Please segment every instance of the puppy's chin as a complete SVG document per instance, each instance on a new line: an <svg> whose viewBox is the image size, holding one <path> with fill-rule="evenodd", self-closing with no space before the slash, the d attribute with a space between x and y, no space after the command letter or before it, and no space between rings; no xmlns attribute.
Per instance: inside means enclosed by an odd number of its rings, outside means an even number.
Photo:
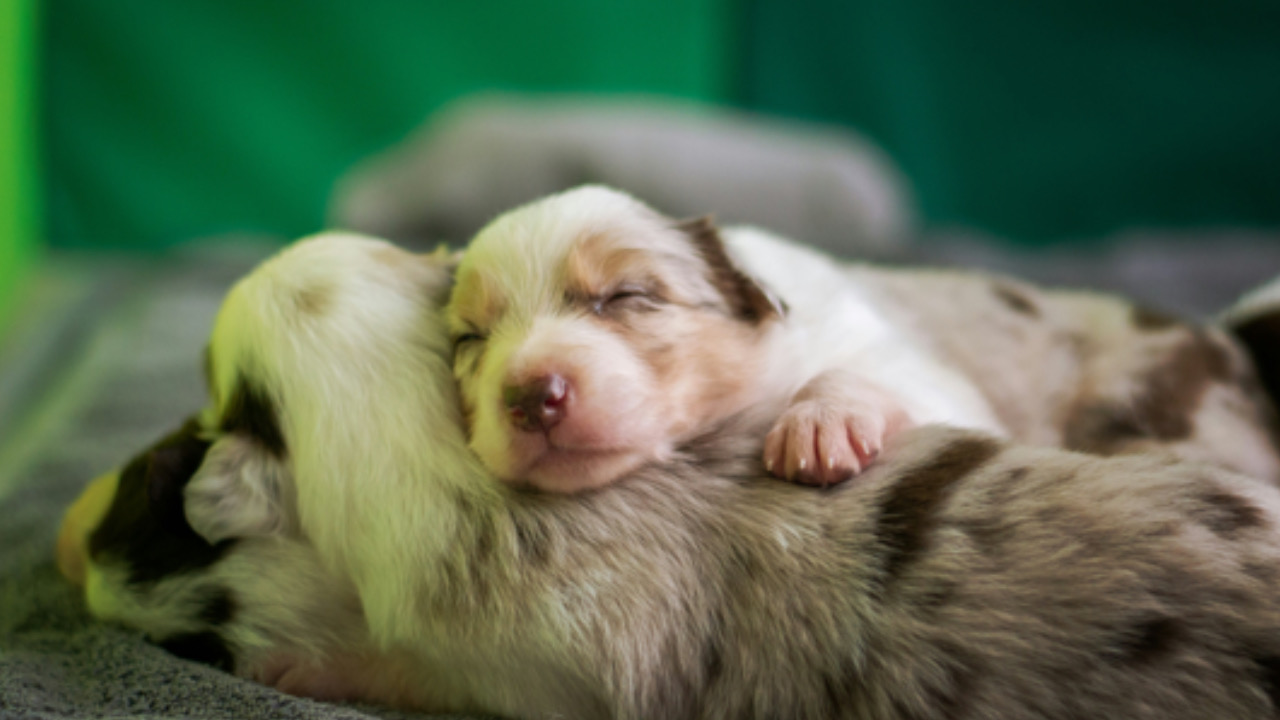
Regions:
<svg viewBox="0 0 1280 720"><path fill-rule="evenodd" d="M548 492L561 493L571 493L590 490L607 485L639 467L648 461L656 458L656 454L629 450L584 451L576 450L564 450L552 448L538 458L523 474L522 483Z"/></svg>
<svg viewBox="0 0 1280 720"><path fill-rule="evenodd" d="M571 493L590 490L609 484L642 465L667 454L665 445L659 444L621 447L593 446L558 447L541 434L519 433L507 436L503 448L482 447L474 441L472 447L489 469L503 482L516 487L530 487L552 493Z"/></svg>

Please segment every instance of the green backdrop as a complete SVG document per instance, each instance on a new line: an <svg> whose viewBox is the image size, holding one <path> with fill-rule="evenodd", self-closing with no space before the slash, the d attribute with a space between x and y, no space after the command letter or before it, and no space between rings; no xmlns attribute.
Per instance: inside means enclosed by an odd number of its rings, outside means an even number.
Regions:
<svg viewBox="0 0 1280 720"><path fill-rule="evenodd" d="M973 225L1030 242L1099 234L1131 225L1277 225L1280 213L1280 3L1275 0L1108 0L1013 2L1006 0L563 0L537 3L530 0L45 0L43 43L43 122L48 238L58 246L157 248L201 234L241 229L295 235L318 228L330 184L350 163L399 139L439 105L468 91L494 89L661 93L849 124L864 129L889 148L916 182L929 221Z"/></svg>
<svg viewBox="0 0 1280 720"><path fill-rule="evenodd" d="M36 253L38 215L34 140L35 108L33 88L34 72L34 56L35 0L4 0L0 5L0 330L6 327L14 309L22 279L32 264Z"/></svg>
<svg viewBox="0 0 1280 720"><path fill-rule="evenodd" d="M297 234L318 228L331 182L354 161L401 138L441 104L464 93L485 88L562 91L644 92L722 99L728 86L726 0L563 0L547 3L518 0L306 0L48 0L45 61L49 239L60 246L159 247L198 234L242 230Z"/></svg>
<svg viewBox="0 0 1280 720"><path fill-rule="evenodd" d="M1280 3L1275 0L1030 0L891 0L875 1L755 0L750 4L743 103L765 110L844 122L865 129L889 148L915 182L927 215L932 222L974 225L1025 240L1085 237L1131 226L1275 225L1280 222Z"/></svg>

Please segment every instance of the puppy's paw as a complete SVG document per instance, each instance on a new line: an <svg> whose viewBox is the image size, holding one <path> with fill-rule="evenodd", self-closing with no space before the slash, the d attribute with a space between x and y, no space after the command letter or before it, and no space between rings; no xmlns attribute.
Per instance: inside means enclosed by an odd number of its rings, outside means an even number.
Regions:
<svg viewBox="0 0 1280 720"><path fill-rule="evenodd" d="M895 412L879 404L866 402L836 403L820 398L796 401L785 411L766 438L764 459L766 467L775 476L804 484L825 486L845 481L867 468L880 453L894 420Z"/></svg>

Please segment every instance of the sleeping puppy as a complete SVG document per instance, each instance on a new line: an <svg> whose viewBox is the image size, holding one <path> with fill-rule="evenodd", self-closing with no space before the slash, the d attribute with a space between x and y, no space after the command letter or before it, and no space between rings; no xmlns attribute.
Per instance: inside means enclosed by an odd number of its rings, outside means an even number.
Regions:
<svg viewBox="0 0 1280 720"><path fill-rule="evenodd" d="M676 223L620 192L590 185L540 200L499 217L476 236L463 256L447 315L456 343L455 372L460 384L473 449L500 479L565 493L602 486L647 462L668 458L676 448L750 406L780 417L771 432L764 461L777 475L826 486L861 470L876 456L887 436L906 427L932 422L1003 431L973 385L920 351L912 338L891 325L871 300L821 256L747 228L720 233L708 220ZM791 313L736 262L742 252L773 282Z"/></svg>
<svg viewBox="0 0 1280 720"><path fill-rule="evenodd" d="M963 375L979 388L1015 440L1103 455L1159 452L1218 465L1280 486L1280 466L1275 401L1280 394L1280 383L1272 381L1280 367L1279 303L1267 304L1256 294L1228 312L1216 326L1186 322L1104 293L1040 288L1007 278L971 272L896 269L852 264L845 269L851 280L874 297L892 324L912 329L926 351Z"/></svg>
<svg viewBox="0 0 1280 720"><path fill-rule="evenodd" d="M901 433L860 481L820 492L760 478L760 425L728 423L687 450L591 494L521 494L493 481L467 450L450 373L451 347L438 309L449 278L443 263L368 240L338 236L299 243L236 285L218 316L210 349L211 401L197 428L187 427L93 489L67 518L63 568L85 568L91 610L164 638L211 631L229 648L237 671L279 656L303 679L287 689L309 693L363 661L386 685L368 685L369 698L428 711L475 711L514 717L947 719L1040 717L1273 718L1280 702L1280 492L1249 477L1153 454L1106 458L1008 444L978 433L931 427ZM174 548L175 559L150 551L158 541ZM311 621L316 646L299 652ZM215 613L204 597L226 592Z"/></svg>
<svg viewBox="0 0 1280 720"><path fill-rule="evenodd" d="M597 487L689 440L746 407L779 417L766 441L765 464L778 475L820 484L836 482L866 466L887 436L908 426L932 422L984 429L1023 441L1106 455L1154 450L1206 461L1280 484L1274 409L1258 388L1257 373L1240 342L1220 329L1184 323L1107 294L1043 289L981 273L890 268L842 263L749 227L718 231L705 221L674 223L615 190L589 186L539 201L501 216L475 238L463 257L448 314L457 345L455 368L466 408L472 447L499 478L559 492Z"/></svg>
<svg viewBox="0 0 1280 720"><path fill-rule="evenodd" d="M234 501L237 513L255 514L261 509L245 495L227 491L226 484L239 479L209 452L215 432L203 429L194 418L116 470L94 480L66 514L57 544L57 562L64 576L83 588L91 614L145 631L150 639L181 658L212 665L292 694L328 700L362 700L404 707L418 704L413 684L405 681L406 663L396 654L373 648L354 588L346 580L323 570L312 547L287 530L289 507L273 507L274 534L240 537L244 523L228 515L229 524L218 530L206 524L198 534L184 509L184 492L193 484L205 494L189 502L195 509ZM279 498L282 486L263 487L259 497Z"/></svg>

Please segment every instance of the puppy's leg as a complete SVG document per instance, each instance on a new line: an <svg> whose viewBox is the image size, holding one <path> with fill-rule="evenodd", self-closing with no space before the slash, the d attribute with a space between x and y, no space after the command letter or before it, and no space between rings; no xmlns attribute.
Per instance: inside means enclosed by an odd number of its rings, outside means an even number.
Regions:
<svg viewBox="0 0 1280 720"><path fill-rule="evenodd" d="M854 373L842 370L831 370L821 374L806 384L795 396L766 438L764 460L769 471L776 476L801 483L824 486L843 481L862 471L873 461L891 435L912 425L908 415L897 396Z"/></svg>
<svg viewBox="0 0 1280 720"><path fill-rule="evenodd" d="M368 702L382 704L397 708L435 711L451 709L451 705L427 690L413 673L411 661L377 653L336 653L323 657L316 657L308 653L277 650L256 664L249 674L252 679L286 694L329 702Z"/></svg>

